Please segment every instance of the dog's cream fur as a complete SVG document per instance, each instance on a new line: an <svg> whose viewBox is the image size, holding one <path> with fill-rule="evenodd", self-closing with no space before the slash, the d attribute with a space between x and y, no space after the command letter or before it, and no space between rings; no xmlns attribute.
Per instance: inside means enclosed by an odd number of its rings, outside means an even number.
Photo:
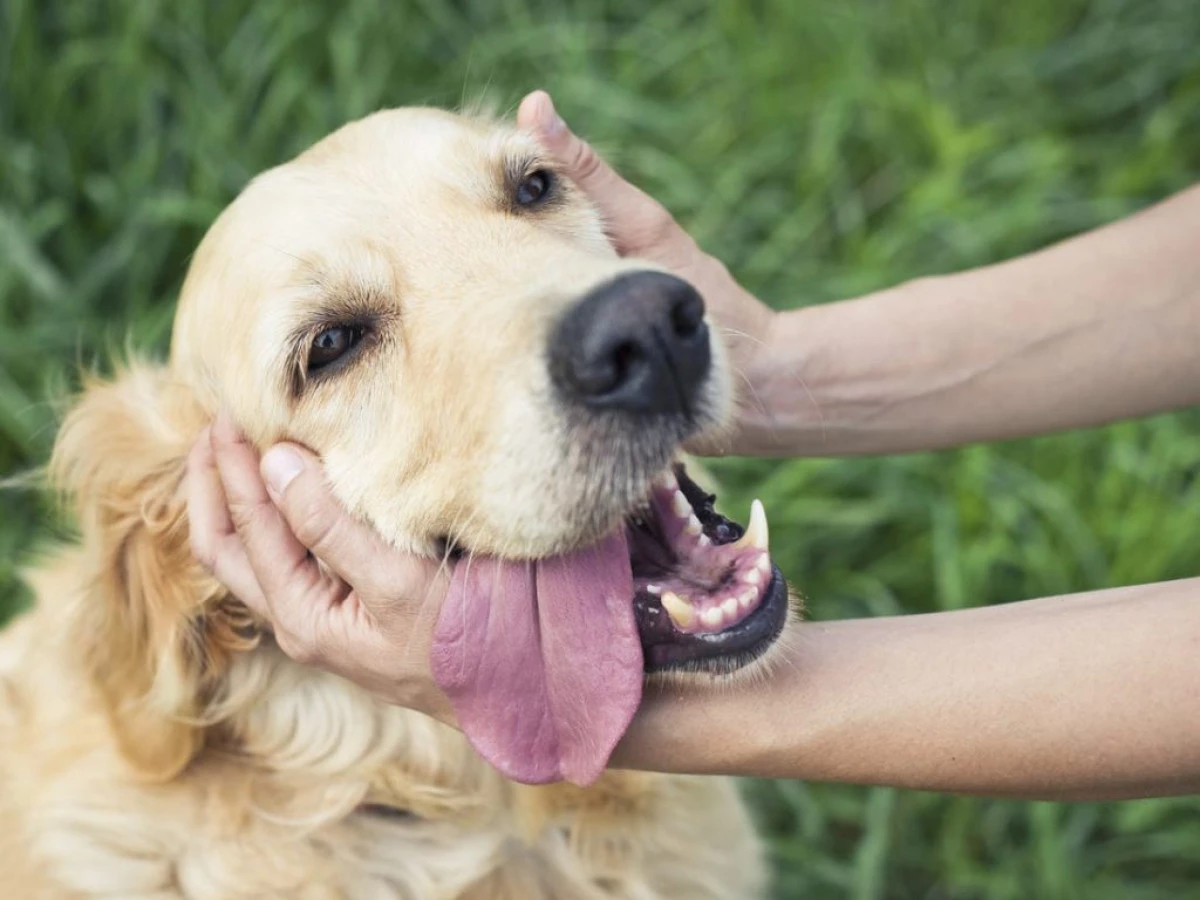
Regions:
<svg viewBox="0 0 1200 900"><path fill-rule="evenodd" d="M387 705L346 681L289 661L190 556L182 484L187 450L218 406L226 406L257 446L288 437L320 452L337 496L400 548L431 554L437 536L450 533L474 551L523 556L550 555L613 526L647 486L631 473L601 472L551 407L543 349L553 320L585 289L637 264L615 257L592 208L565 180L556 202L534 212L506 206L507 177L538 159L533 141L497 124L428 110L385 112L345 127L294 161L257 179L219 219L196 254L181 298L169 366L133 363L113 380L90 382L63 425L50 469L79 519L80 541L52 552L30 576L36 607L0 635L0 896L7 898L290 898L752 898L762 890L759 846L731 781L613 772L588 789L508 784L474 754L460 733L419 714ZM337 376L305 383L297 355L329 316L372 315L378 338ZM718 415L728 401L719 346L709 401ZM367 803L395 808L394 817L364 808Z"/></svg>

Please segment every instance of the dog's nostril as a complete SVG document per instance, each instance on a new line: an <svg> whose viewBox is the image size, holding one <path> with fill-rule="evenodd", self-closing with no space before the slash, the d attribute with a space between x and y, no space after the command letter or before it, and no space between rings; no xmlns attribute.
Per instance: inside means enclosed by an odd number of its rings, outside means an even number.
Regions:
<svg viewBox="0 0 1200 900"><path fill-rule="evenodd" d="M623 342L614 348L612 360L615 371L615 383L620 383L626 380L643 355L641 348L631 342Z"/></svg>
<svg viewBox="0 0 1200 900"><path fill-rule="evenodd" d="M598 359L590 363L582 362L574 368L571 379L575 387L585 395L594 397L607 394L628 381L645 359L644 350L635 341L622 341L610 348L606 354L601 353Z"/></svg>
<svg viewBox="0 0 1200 900"><path fill-rule="evenodd" d="M676 334L684 338L694 337L700 330L704 320L705 306L698 294L690 293L675 303L671 311L671 321Z"/></svg>

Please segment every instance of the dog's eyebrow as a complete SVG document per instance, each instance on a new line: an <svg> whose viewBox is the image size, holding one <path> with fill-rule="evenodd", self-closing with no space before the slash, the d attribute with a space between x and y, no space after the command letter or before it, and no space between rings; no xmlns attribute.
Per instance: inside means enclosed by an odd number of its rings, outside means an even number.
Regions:
<svg viewBox="0 0 1200 900"><path fill-rule="evenodd" d="M539 169L550 168L549 160L535 153L528 151L506 152L501 162L505 185L515 187L526 176Z"/></svg>

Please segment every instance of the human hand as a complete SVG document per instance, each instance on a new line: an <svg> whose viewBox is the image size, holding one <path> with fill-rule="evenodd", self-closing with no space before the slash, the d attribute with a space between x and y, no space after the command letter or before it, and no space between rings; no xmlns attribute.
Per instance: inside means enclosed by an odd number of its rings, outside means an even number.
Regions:
<svg viewBox="0 0 1200 900"><path fill-rule="evenodd" d="M235 596L272 627L277 644L291 659L341 675L389 702L424 712L452 725L455 717L430 672L430 650L434 625L449 585L449 571L434 561L396 550L366 525L353 518L329 491L319 461L303 448L290 444L275 445L259 459L256 451L224 415L202 433L189 454L186 479L191 540L194 556Z"/></svg>
<svg viewBox="0 0 1200 900"><path fill-rule="evenodd" d="M776 313L739 285L720 261L705 253L660 203L619 176L590 146L571 131L556 112L549 94L537 90L524 98L517 113L518 126L532 132L542 146L598 208L610 238L621 256L635 256L663 266L695 286L703 296L711 318L722 333L739 383L755 384ZM734 452L744 448L739 444L737 423L730 443L720 446L688 447L698 452Z"/></svg>

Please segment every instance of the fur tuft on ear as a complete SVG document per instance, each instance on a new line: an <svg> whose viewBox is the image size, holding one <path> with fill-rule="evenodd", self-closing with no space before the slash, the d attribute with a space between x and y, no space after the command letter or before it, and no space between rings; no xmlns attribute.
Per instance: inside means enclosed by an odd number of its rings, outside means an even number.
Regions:
<svg viewBox="0 0 1200 900"><path fill-rule="evenodd" d="M50 463L50 480L76 515L87 570L70 622L78 630L73 645L84 649L83 665L105 701L121 751L143 777L168 780L186 766L203 744L205 707L217 691L229 654L254 644L249 617L194 560L190 550L183 480L188 450L209 418L189 389L174 382L164 367L133 363L111 381L90 379L62 425Z"/></svg>

